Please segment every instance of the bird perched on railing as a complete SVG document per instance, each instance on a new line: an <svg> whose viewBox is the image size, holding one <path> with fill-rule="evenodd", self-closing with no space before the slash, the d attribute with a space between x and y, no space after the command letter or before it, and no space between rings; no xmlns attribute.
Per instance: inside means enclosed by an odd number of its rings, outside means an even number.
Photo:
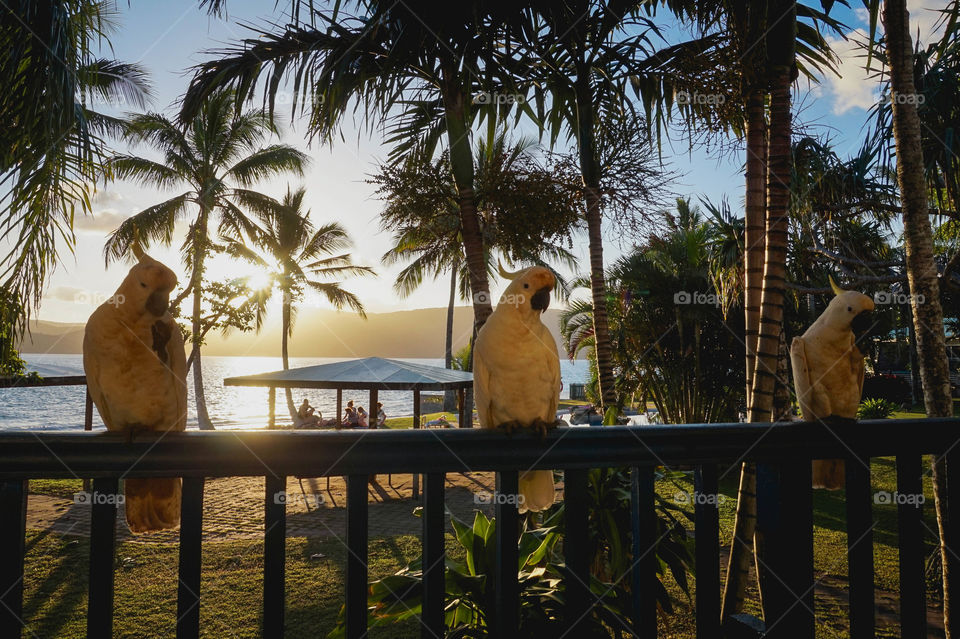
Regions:
<svg viewBox="0 0 960 639"><path fill-rule="evenodd" d="M840 418L850 420L855 420L862 393L865 369L864 355L857 346L857 339L865 333L870 324L870 312L874 310L874 300L860 292L842 290L831 277L830 282L834 296L824 311L802 336L793 338L790 352L796 393L804 421L814 421ZM844 486L844 465L842 460L814 460L813 465L813 486L817 488L838 489Z"/></svg>
<svg viewBox="0 0 960 639"><path fill-rule="evenodd" d="M541 315L547 308L557 280L549 269L537 266L510 273L499 264L501 276L512 280L495 309L477 335L473 353L475 399L481 428L502 428L510 432L518 428L532 428L543 434L555 425L561 385L559 357L555 340L541 320ZM554 503L553 471L528 471L520 474L519 487L521 498L518 504L520 512L545 510Z"/></svg>
<svg viewBox="0 0 960 639"><path fill-rule="evenodd" d="M108 430L125 433L130 440L141 431L184 431L187 419L186 362L183 339L178 326L168 311L170 293L176 285L177 278L171 269L145 254L138 244L134 244L133 251L138 260L112 297L94 311L86 325L83 346L83 360L89 392ZM181 478L127 478L124 490L127 522L132 532L146 532L177 527L180 518Z"/></svg>

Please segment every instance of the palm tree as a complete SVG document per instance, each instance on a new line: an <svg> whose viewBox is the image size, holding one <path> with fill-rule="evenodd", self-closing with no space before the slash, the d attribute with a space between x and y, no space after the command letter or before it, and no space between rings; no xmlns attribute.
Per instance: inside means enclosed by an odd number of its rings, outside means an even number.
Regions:
<svg viewBox="0 0 960 639"><path fill-rule="evenodd" d="M245 259L269 274L270 285L264 289L265 297L269 299L269 291L275 287L282 297L281 353L284 371L289 369L288 340L292 335L296 314L296 302L300 301L307 289L322 296L338 310L348 307L366 318L363 305L357 296L342 287L340 279L349 276L374 275L374 271L369 267L352 264L351 254L344 251L352 245L347 232L337 221L315 228L310 219L310 212L303 209L306 190L302 186L292 192L289 187L280 205L266 217L263 230L255 230L250 239L256 250L247 245L241 238L227 238L226 250L228 254ZM286 400L291 417L296 423L297 415L290 389L286 389Z"/></svg>
<svg viewBox="0 0 960 639"><path fill-rule="evenodd" d="M272 120L264 110L251 110L238 114L234 110L234 96L227 91L212 95L202 104L194 119L178 124L159 114L151 113L134 116L127 125L126 139L133 144L146 144L161 152L163 162L132 154L117 154L107 160L107 169L113 179L130 179L144 185L166 188L187 186L189 190L138 213L124 221L109 237L105 246L107 262L126 256L133 241L171 243L177 222L194 213L182 250L190 276L189 283L171 306L177 306L187 294L192 294L193 381L200 429L212 429L205 401L200 353L201 313L205 258L215 246L210 236L210 226L215 222L220 233L236 236L256 234L257 227L245 210L266 218L276 209L276 201L250 188L262 180L289 172L301 175L308 160L305 154L291 146L280 144L264 145L267 137L277 132Z"/></svg>
<svg viewBox="0 0 960 639"><path fill-rule="evenodd" d="M929 417L950 417L953 411L937 266L934 257L920 119L918 114L914 76L915 64L907 6L905 0L884 0L881 14L891 90L892 131L896 150L896 168L902 206L906 262L918 359L926 412ZM960 634L957 628L960 618L952 613L951 607L953 600L951 577L957 568L957 560L945 543L946 497L946 479L943 457L935 458L933 464L934 492L940 536L944 593L944 627L947 638ZM955 35L958 6L954 1L948 10L950 18L945 40ZM873 0L867 4L870 11L871 37L872 41L880 2Z"/></svg>
<svg viewBox="0 0 960 639"><path fill-rule="evenodd" d="M109 137L119 132L119 121L100 112L96 107L112 102L127 103L143 109L151 94L146 74L140 66L96 56L116 27L113 4L91 0L23 0L3 5L4 18L0 23L0 47L4 51L0 68L0 115L4 124L0 133L0 180L5 192L0 209L0 235L9 247L0 258L0 297L22 309L21 313L0 315L0 331L17 341L40 298L49 275L58 261L58 249L74 247L73 221L76 210L90 213L90 196Z"/></svg>
<svg viewBox="0 0 960 639"><path fill-rule="evenodd" d="M429 3L358 0L355 4L365 12L362 18L349 19L336 9L329 14L311 9L310 19L278 33L263 33L228 51L225 57L202 64L184 99L184 113L193 113L207 94L226 86L236 87L238 102L247 98L263 73L272 79L263 85L271 106L283 78L289 71L302 106L309 105L309 131L331 141L344 115L352 112L358 103L368 127L387 126L387 141L392 144L391 161L424 150L431 156L440 139L445 139L454 185L477 330L492 311L483 249L481 223L477 210L472 157L472 129L478 114L492 122L511 107L492 100L473 99L486 85L485 62L506 20L488 16L490 9L482 3L454 3L437 12ZM509 14L517 10L505 4L499 10Z"/></svg>
<svg viewBox="0 0 960 639"><path fill-rule="evenodd" d="M567 175L551 166L540 166L531 155L532 141L524 139L515 144L509 143L505 132L500 130L491 141L483 139L478 142L473 161L477 178L476 201L481 220L485 262L488 278L496 273L496 252L504 253L505 259L575 268L577 259L560 244L579 224L581 213L576 188ZM378 194L386 203L381 216L381 228L393 231L394 244L381 259L386 264L409 262L398 274L394 286L398 294L405 297L418 288L427 276L437 278L449 270L450 284L446 323L445 366L451 368L454 308L457 298L469 299L469 273L463 247L462 228L456 205L456 186L448 169L449 158L445 153L435 159L415 153L400 167L385 165L369 180L378 186ZM452 391L444 397L448 407L454 397ZM553 212L548 218L541 214L546 210Z"/></svg>

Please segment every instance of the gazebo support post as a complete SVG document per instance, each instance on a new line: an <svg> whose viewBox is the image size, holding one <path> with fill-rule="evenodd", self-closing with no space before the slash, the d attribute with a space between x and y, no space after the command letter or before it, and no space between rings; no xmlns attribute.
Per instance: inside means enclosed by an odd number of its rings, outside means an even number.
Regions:
<svg viewBox="0 0 960 639"><path fill-rule="evenodd" d="M378 402L378 389L371 387L369 395L368 424L369 428L374 429L378 428L377 419L377 410L376 405Z"/></svg>
<svg viewBox="0 0 960 639"><path fill-rule="evenodd" d="M337 387L336 400L336 423L338 428L342 423L342 389Z"/></svg>
<svg viewBox="0 0 960 639"><path fill-rule="evenodd" d="M467 428L467 417L466 394L466 390L462 388L458 390L458 395L460 406L458 425L459 428Z"/></svg>
<svg viewBox="0 0 960 639"><path fill-rule="evenodd" d="M412 429L420 429L421 407L420 389L413 389L413 412ZM419 474L415 473L412 476L412 495L413 499L419 499Z"/></svg>
<svg viewBox="0 0 960 639"><path fill-rule="evenodd" d="M269 407L268 416L268 429L274 429L276 425L276 388L271 386L268 392L268 398Z"/></svg>

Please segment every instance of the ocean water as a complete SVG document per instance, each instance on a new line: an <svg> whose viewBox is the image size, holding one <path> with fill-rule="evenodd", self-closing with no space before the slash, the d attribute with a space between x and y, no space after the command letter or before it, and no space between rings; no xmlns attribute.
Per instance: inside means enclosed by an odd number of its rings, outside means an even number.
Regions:
<svg viewBox="0 0 960 639"><path fill-rule="evenodd" d="M264 388L224 387L223 378L278 370L282 368L280 357L203 357L204 387L209 413L217 429L244 429L265 427L268 419L268 390ZM39 388L0 389L0 430L82 430L85 394L83 385ZM30 368L45 376L83 375L82 356L78 354L23 354ZM293 389L293 398L296 406L305 398L327 418L333 417L336 409L336 390ZM412 392L380 391L379 398L388 417L413 415ZM571 361L561 358L561 371L564 384L563 397L568 396L570 383L583 383L589 374L586 360ZM291 358L291 368L341 361L337 358ZM196 429L197 425L191 375L188 386L188 429ZM343 391L344 404L349 400L368 408L369 394L364 391ZM283 390L277 390L277 423L289 422ZM409 359L407 361L443 366L442 359ZM94 409L94 430L104 430L102 422Z"/></svg>

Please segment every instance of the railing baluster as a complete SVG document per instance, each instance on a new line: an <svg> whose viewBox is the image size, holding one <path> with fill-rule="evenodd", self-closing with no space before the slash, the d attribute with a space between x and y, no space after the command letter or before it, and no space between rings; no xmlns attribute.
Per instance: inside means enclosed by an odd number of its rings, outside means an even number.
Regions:
<svg viewBox="0 0 960 639"><path fill-rule="evenodd" d="M519 626L518 539L519 513L512 497L518 494L518 473L514 471L503 471L496 474L495 504L496 519L495 540L496 546L495 599L491 637L512 637L516 635Z"/></svg>
<svg viewBox="0 0 960 639"><path fill-rule="evenodd" d="M286 528L286 476L267 475L265 483L264 539L263 624L263 633L265 637L274 637L282 639L284 632L285 604L285 550Z"/></svg>
<svg viewBox="0 0 960 639"><path fill-rule="evenodd" d="M899 551L901 637L919 637L926 636L926 616L923 537L921 516L923 511L919 496L922 492L922 465L920 456L897 456L897 474L898 533Z"/></svg>
<svg viewBox="0 0 960 639"><path fill-rule="evenodd" d="M815 634L813 558L812 489L811 464L809 460L757 464L757 526L758 558L763 596L764 614L767 630L765 636L771 639L787 638L791 639L806 638L813 639Z"/></svg>
<svg viewBox="0 0 960 639"><path fill-rule="evenodd" d="M445 563L444 530L445 526L444 493L445 473L429 473L424 476L424 508L422 525L423 565L422 625L421 636L425 639L435 639L445 635L444 613L445 597Z"/></svg>
<svg viewBox="0 0 960 639"><path fill-rule="evenodd" d="M595 601L590 589L589 557L585 549L589 547L587 530L588 522L587 469L565 469L564 474L564 514L565 520L564 559L568 574L564 577L567 621L571 636L580 636L583 632L585 619Z"/></svg>
<svg viewBox="0 0 960 639"><path fill-rule="evenodd" d="M347 560L345 616L347 639L359 639L366 635L367 629L368 602L367 598L368 578L367 562L368 552L368 513L367 496L368 474L352 474L347 476Z"/></svg>
<svg viewBox="0 0 960 639"><path fill-rule="evenodd" d="M196 639L199 635L200 613L200 597L202 562L202 526L204 479L200 477L188 477L183 479L182 491L179 560L179 572L176 635L177 639Z"/></svg>
<svg viewBox="0 0 960 639"><path fill-rule="evenodd" d="M0 636L4 639L19 639L24 625L22 618L25 536L28 485L25 480L0 482L0 523L0 548L4 548L0 555Z"/></svg>
<svg viewBox="0 0 960 639"><path fill-rule="evenodd" d="M720 570L719 547L718 470L716 465L703 465L697 467L694 475L695 489L694 515L695 519L696 601L696 624L698 637L719 637L720 627Z"/></svg>
<svg viewBox="0 0 960 639"><path fill-rule="evenodd" d="M87 636L92 639L107 639L112 637L112 629L114 590L114 557L117 510L115 496L118 492L118 479L114 478L93 479L90 498L91 506L90 549L87 624Z"/></svg>
<svg viewBox="0 0 960 639"><path fill-rule="evenodd" d="M633 563L632 568L632 586L634 617L634 635L641 637L657 637L657 619L656 615L657 585L655 545L657 541L657 516L655 510L655 498L654 467L631 467L631 506Z"/></svg>
<svg viewBox="0 0 960 639"><path fill-rule="evenodd" d="M845 466L846 488L846 510L849 584L850 584L849 607L850 635L851 639L874 639L875 628L873 534L871 480L868 457L852 456L847 458Z"/></svg>

